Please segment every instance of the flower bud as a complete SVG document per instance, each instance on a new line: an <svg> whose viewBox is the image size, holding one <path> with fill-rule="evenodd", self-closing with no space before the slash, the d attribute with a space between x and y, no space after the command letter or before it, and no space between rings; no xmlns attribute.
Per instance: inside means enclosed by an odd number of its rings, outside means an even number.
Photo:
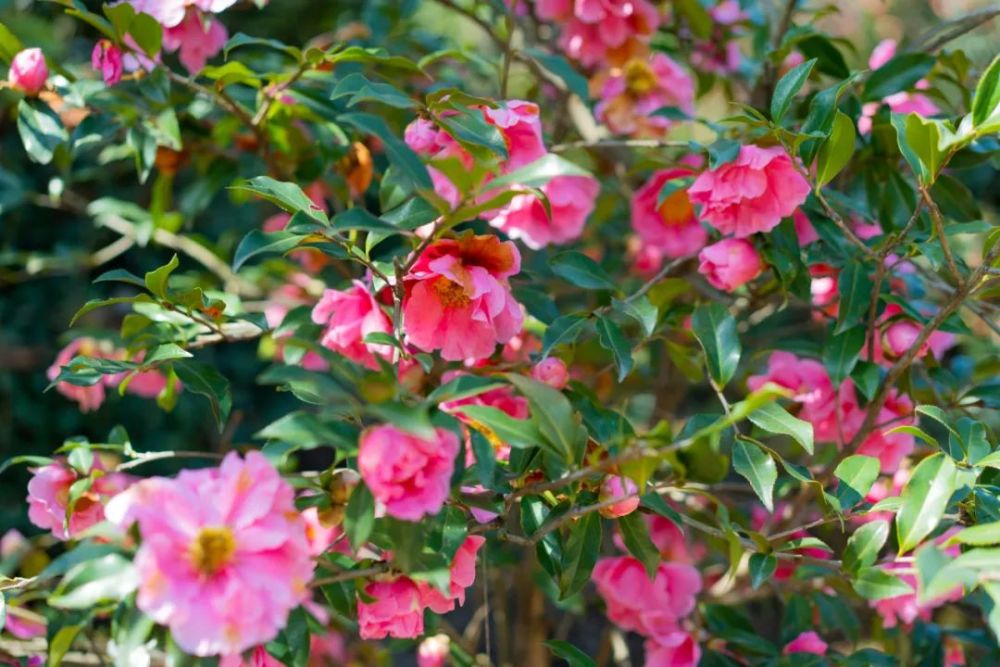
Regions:
<svg viewBox="0 0 1000 667"><path fill-rule="evenodd" d="M613 475L605 478L600 490L599 497L600 502L610 501L619 498L623 499L599 510L600 514L607 518L617 518L630 514L638 508L640 501L637 495L639 487L630 479L620 475Z"/></svg>
<svg viewBox="0 0 1000 667"><path fill-rule="evenodd" d="M450 639L444 633L425 638L420 644L417 651L417 661L418 667L442 667L447 664L450 646Z"/></svg>
<svg viewBox="0 0 1000 667"><path fill-rule="evenodd" d="M566 365L561 359L554 357L548 357L534 366L531 373L532 377L536 380L544 383L556 389L561 390L567 385L569 378L569 374Z"/></svg>
<svg viewBox="0 0 1000 667"><path fill-rule="evenodd" d="M109 40L103 39L96 43L91 56L91 61L93 69L100 72L104 81L107 86L113 86L121 80L123 69L123 55L121 49Z"/></svg>
<svg viewBox="0 0 1000 667"><path fill-rule="evenodd" d="M23 50L16 54L11 63L8 75L8 79L10 86L30 96L36 96L44 87L49 73L43 53L38 47Z"/></svg>

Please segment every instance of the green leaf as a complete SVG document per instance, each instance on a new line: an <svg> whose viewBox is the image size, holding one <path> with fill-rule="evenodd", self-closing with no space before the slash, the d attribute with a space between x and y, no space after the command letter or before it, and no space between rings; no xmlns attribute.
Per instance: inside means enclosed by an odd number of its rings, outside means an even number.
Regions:
<svg viewBox="0 0 1000 667"><path fill-rule="evenodd" d="M771 117L775 124L779 124L790 106L795 96L808 79L818 59L813 58L798 65L787 72L776 84L770 107Z"/></svg>
<svg viewBox="0 0 1000 667"><path fill-rule="evenodd" d="M689 26L694 34L701 39L706 40L710 39L714 24L715 24L711 16L699 0L675 0L675 5L679 14L684 16Z"/></svg>
<svg viewBox="0 0 1000 667"><path fill-rule="evenodd" d="M631 346L618 325L608 318L602 315L597 317L596 327L600 344L606 349L612 352L618 372L617 378L619 383L631 372L633 365L633 360Z"/></svg>
<svg viewBox="0 0 1000 667"><path fill-rule="evenodd" d="M336 99L346 96L350 96L346 106L352 107L363 101L374 101L397 108L407 109L416 106L416 102L411 98L394 86L384 83L371 81L359 73L351 73L339 81L330 95L330 99Z"/></svg>
<svg viewBox="0 0 1000 667"><path fill-rule="evenodd" d="M588 582L599 555L602 533L600 517L596 512L591 512L571 525L569 537L564 550L559 581L560 599L564 600L582 589Z"/></svg>
<svg viewBox="0 0 1000 667"><path fill-rule="evenodd" d="M136 43L148 56L153 57L159 54L162 46L163 29L159 22L149 15L144 13L139 13L131 22L128 29L128 33L133 37Z"/></svg>
<svg viewBox="0 0 1000 667"><path fill-rule="evenodd" d="M856 130L853 121L844 113L837 111L833 121L833 126L829 137L820 147L817 158L817 186L821 187L831 181L849 162L855 151Z"/></svg>
<svg viewBox="0 0 1000 667"><path fill-rule="evenodd" d="M3 461L0 465L0 475L13 466L26 464L32 466L42 467L52 463L53 459L49 457L30 455L22 455L9 458Z"/></svg>
<svg viewBox="0 0 1000 667"><path fill-rule="evenodd" d="M548 640L543 642L552 652L556 656L566 661L569 667L596 667L596 663L580 649L565 641L559 640Z"/></svg>
<svg viewBox="0 0 1000 667"><path fill-rule="evenodd" d="M478 422L492 431L505 443L515 448L526 448L538 446L544 444L538 425L534 420L514 418L502 410L491 406L469 404L460 406L455 411L468 418Z"/></svg>
<svg viewBox="0 0 1000 667"><path fill-rule="evenodd" d="M86 626L83 624L61 626L50 641L48 647L48 659L46 663L48 667L60 667L65 656L71 647L74 641L81 631Z"/></svg>
<svg viewBox="0 0 1000 667"><path fill-rule="evenodd" d="M724 164L731 162L736 159L739 154L742 145L737 141L730 139L720 138L707 147L710 169L716 169Z"/></svg>
<svg viewBox="0 0 1000 667"><path fill-rule="evenodd" d="M903 504L896 518L896 528L900 555L916 547L938 524L955 489L956 469L952 459L939 452L924 459L917 465L902 491L901 496Z"/></svg>
<svg viewBox="0 0 1000 667"><path fill-rule="evenodd" d="M167 264L145 274L144 281L146 287L153 295L161 299L168 299L168 292L167 288L169 277L172 273L179 265L178 257L175 253Z"/></svg>
<svg viewBox="0 0 1000 667"><path fill-rule="evenodd" d="M22 99L18 105L17 128L26 152L32 161L42 164L47 164L51 162L57 148L68 140L68 135L58 115L47 105L37 100Z"/></svg>
<svg viewBox="0 0 1000 667"><path fill-rule="evenodd" d="M523 51L540 64L543 68L563 81L568 89L586 103L590 97L588 79L577 70L564 56L550 53L536 47L529 47Z"/></svg>
<svg viewBox="0 0 1000 667"><path fill-rule="evenodd" d="M868 269L864 263L859 260L855 260L850 262L842 269L838 278L839 306L837 323L833 334L838 335L860 323L867 312L874 287Z"/></svg>
<svg viewBox="0 0 1000 667"><path fill-rule="evenodd" d="M295 60L301 59L301 50L295 47L287 45L277 40L262 38L252 37L242 33L238 33L227 41L223 48L224 57L228 60L230 51L239 48L250 46L257 46L283 53Z"/></svg>
<svg viewBox="0 0 1000 667"><path fill-rule="evenodd" d="M618 518L618 525L624 544L630 553L643 563L647 574L651 580L654 578L660 562L660 553L650 537L647 523L639 512L634 512Z"/></svg>
<svg viewBox="0 0 1000 667"><path fill-rule="evenodd" d="M255 434L256 437L283 441L298 448L308 449L331 444L338 441L341 437L336 433L331 431L315 414L302 411L296 411L285 415Z"/></svg>
<svg viewBox="0 0 1000 667"><path fill-rule="evenodd" d="M787 412L778 402L772 402L759 408L748 416L749 420L762 429L770 433L787 435L791 437L798 443L811 455L814 451L814 440L812 424L796 417Z"/></svg>
<svg viewBox="0 0 1000 667"><path fill-rule="evenodd" d="M120 282L130 284L137 287L145 289L146 285L143 279L124 269L114 269L103 273L93 280L94 283L105 282Z"/></svg>
<svg viewBox="0 0 1000 667"><path fill-rule="evenodd" d="M822 361L834 385L839 387L851 374L858 361L866 339L866 331L864 327L858 326L846 330L839 334L830 336L822 351Z"/></svg>
<svg viewBox="0 0 1000 667"><path fill-rule="evenodd" d="M1000 521L998 521L964 528L948 540L948 544L963 544L975 546L987 546L1000 544Z"/></svg>
<svg viewBox="0 0 1000 667"><path fill-rule="evenodd" d="M257 89L262 86L260 76L240 61L231 61L219 66L208 65L201 70L200 75L216 82L216 87L224 88L227 86L236 84L245 85Z"/></svg>
<svg viewBox="0 0 1000 667"><path fill-rule="evenodd" d="M997 112L1000 105L1000 56L996 56L982 75L977 84L971 108L973 123L975 127L981 126L992 116Z"/></svg>
<svg viewBox="0 0 1000 667"><path fill-rule="evenodd" d="M575 413L568 399L559 391L533 379L517 374L506 374L507 379L528 399L533 419L537 421L540 433L555 449L567 463L577 462L581 460L587 440L587 431L583 426L579 415Z"/></svg>
<svg viewBox="0 0 1000 667"><path fill-rule="evenodd" d="M345 510L344 521L344 530L347 535L352 548L356 552L366 543L373 529L375 520L374 513L375 503L374 498L367 486L363 483L359 483L352 492Z"/></svg>
<svg viewBox="0 0 1000 667"><path fill-rule="evenodd" d="M769 512L773 512L773 491L777 476L776 464L770 455L754 444L738 439L733 443L733 469L750 482L751 486Z"/></svg>
<svg viewBox="0 0 1000 667"><path fill-rule="evenodd" d="M860 569L851 584L857 593L868 600L875 601L909 594L913 592L913 588L897 576L878 568L871 567Z"/></svg>
<svg viewBox="0 0 1000 667"><path fill-rule="evenodd" d="M549 152L543 157L510 173L499 177L489 182L488 187L491 191L515 185L527 187L541 187L557 176L590 176L589 172L572 162Z"/></svg>
<svg viewBox="0 0 1000 667"><path fill-rule="evenodd" d="M16 55L25 48L20 39L9 30L6 25L0 22L0 59L5 63L9 64Z"/></svg>
<svg viewBox="0 0 1000 667"><path fill-rule="evenodd" d="M586 289L603 289L612 290L616 287L610 278L597 262L583 254L578 252L563 252L551 259L550 266L554 273L576 286Z"/></svg>
<svg viewBox="0 0 1000 667"><path fill-rule="evenodd" d="M258 255L269 253L283 253L298 246L304 237L300 235L285 231L268 233L255 229L247 233L238 245L233 258L233 270L237 271L250 259Z"/></svg>
<svg viewBox="0 0 1000 667"><path fill-rule="evenodd" d="M541 354L543 358L547 357L555 346L574 342L588 322L587 318L579 314L571 313L557 318L547 327L544 334Z"/></svg>
<svg viewBox="0 0 1000 667"><path fill-rule="evenodd" d="M936 59L931 55L919 53L904 53L893 58L870 75L864 89L863 97L864 101L880 100L895 93L911 88L930 71Z"/></svg>
<svg viewBox="0 0 1000 667"><path fill-rule="evenodd" d="M724 387L735 373L741 356L741 345L737 335L735 319L722 304L713 302L696 308L692 316L692 329L705 353L707 366L710 374L720 388Z"/></svg>
<svg viewBox="0 0 1000 667"><path fill-rule="evenodd" d="M503 382L493 377L479 376L467 374L462 374L443 384L429 394L427 398L428 403L435 404L467 398L504 386Z"/></svg>
<svg viewBox="0 0 1000 667"><path fill-rule="evenodd" d="M232 186L233 189L249 191L276 205L283 210L293 214L301 211L311 219L323 225L329 225L327 214L313 202L298 185L288 182L282 182L266 176L259 176L250 179L244 183Z"/></svg>
<svg viewBox="0 0 1000 667"><path fill-rule="evenodd" d="M129 560L116 552L92 560L81 563L70 569L48 599L48 603L54 607L66 609L81 609L91 607L103 601L120 600L135 590L138 584L138 576Z"/></svg>
<svg viewBox="0 0 1000 667"><path fill-rule="evenodd" d="M391 131L389 127L381 117L363 113L340 114L339 121L353 127L361 132L376 136L382 141L387 156L390 162L414 187L429 191L433 190L433 185L426 167L419 156Z"/></svg>
<svg viewBox="0 0 1000 667"><path fill-rule="evenodd" d="M847 457L837 465L834 474L838 481L835 496L840 503L842 510L846 510L854 506L865 497L878 477L880 465L878 458L862 455L852 455Z"/></svg>
<svg viewBox="0 0 1000 667"><path fill-rule="evenodd" d="M748 564L748 569L750 576L752 589L756 590L773 575L777 567L777 558L771 554L755 553L750 556Z"/></svg>
<svg viewBox="0 0 1000 667"><path fill-rule="evenodd" d="M221 432L227 423L232 404L232 399L229 381L211 365L190 360L181 360L173 364L174 371L184 385L185 390L201 395L209 399L213 415Z"/></svg>
<svg viewBox="0 0 1000 667"><path fill-rule="evenodd" d="M889 535L889 521L879 519L864 524L855 531L847 542L843 557L843 564L845 569L852 572L869 567L874 564Z"/></svg>
<svg viewBox="0 0 1000 667"><path fill-rule="evenodd" d="M659 313L657 307L653 305L645 295L641 297L623 301L618 299L613 299L612 303L616 311L620 312L632 318L640 324L644 335L648 337L652 335L656 329Z"/></svg>

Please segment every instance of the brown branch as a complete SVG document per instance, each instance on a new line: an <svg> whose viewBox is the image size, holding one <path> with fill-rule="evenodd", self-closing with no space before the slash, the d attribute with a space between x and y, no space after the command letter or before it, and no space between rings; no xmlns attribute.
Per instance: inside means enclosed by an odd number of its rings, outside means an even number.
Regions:
<svg viewBox="0 0 1000 667"><path fill-rule="evenodd" d="M962 277L955 260L946 237L942 215L938 207L931 197L928 191L925 187L921 187L920 190L921 197L928 207L934 228L935 234L938 236L940 245L948 267L956 283L960 282Z"/></svg>

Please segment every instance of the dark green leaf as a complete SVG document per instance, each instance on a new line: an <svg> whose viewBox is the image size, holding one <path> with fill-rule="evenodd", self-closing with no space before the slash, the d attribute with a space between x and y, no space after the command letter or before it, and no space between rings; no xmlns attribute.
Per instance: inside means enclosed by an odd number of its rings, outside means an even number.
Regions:
<svg viewBox="0 0 1000 667"><path fill-rule="evenodd" d="M655 577L660 561L660 553L650 537L647 523L639 512L635 511L627 515L618 518L618 526L624 543L628 551L635 557L643 563L647 574L651 580Z"/></svg>
<svg viewBox="0 0 1000 667"><path fill-rule="evenodd" d="M353 550L357 552L367 541L374 526L374 498L365 484L359 483L352 492L345 510L344 523L344 529Z"/></svg>
<svg viewBox="0 0 1000 667"><path fill-rule="evenodd" d="M860 326L848 329L837 335L831 335L823 349L822 361L835 386L840 386L846 378L850 376L857 363L866 340L866 331L864 327Z"/></svg>
<svg viewBox="0 0 1000 667"><path fill-rule="evenodd" d="M713 302L696 308L692 316L692 329L705 353L709 373L720 388L724 387L735 373L741 356L741 345L737 335L735 319L722 304Z"/></svg>
<svg viewBox="0 0 1000 667"><path fill-rule="evenodd" d="M547 640L544 643L556 656L566 661L570 667L596 667L596 663L581 650L569 643L561 640Z"/></svg>
<svg viewBox="0 0 1000 667"><path fill-rule="evenodd" d="M869 567L874 564L889 535L889 521L878 519L862 525L854 532L848 541L843 556L843 563L846 570L853 572Z"/></svg>
<svg viewBox="0 0 1000 667"><path fill-rule="evenodd" d="M600 516L595 512L591 512L572 524L564 552L559 583L560 599L565 599L581 590L589 580L599 554L602 534Z"/></svg>
<svg viewBox="0 0 1000 667"><path fill-rule="evenodd" d="M838 278L839 306L837 322L834 332L835 336L859 324L867 312L872 294L874 285L869 275L869 271L865 264L859 260L855 260L848 263L842 270Z"/></svg>
<svg viewBox="0 0 1000 667"><path fill-rule="evenodd" d="M750 482L751 486L769 512L773 510L773 491L777 476L776 464L770 455L754 444L738 439L733 443L733 469Z"/></svg>
<svg viewBox="0 0 1000 667"><path fill-rule="evenodd" d="M835 495L840 503L841 507L845 511L858 503L866 496L879 474L879 460L873 457L861 455L852 455L847 457L837 465L834 474L838 481Z"/></svg>
<svg viewBox="0 0 1000 667"><path fill-rule="evenodd" d="M911 88L928 73L933 66L935 61L933 56L921 53L905 53L895 57L871 74L865 86L863 97L863 101L880 100L888 96Z"/></svg>
<svg viewBox="0 0 1000 667"><path fill-rule="evenodd" d="M237 271L251 258L264 253L283 253L299 245L304 236L284 231L266 233L256 229L248 232L237 247L233 260L233 270Z"/></svg>
<svg viewBox="0 0 1000 667"><path fill-rule="evenodd" d="M630 344L617 324L605 316L598 316L596 325L599 341L602 346L612 352L618 372L618 382L622 382L631 371L633 366L633 358Z"/></svg>
<svg viewBox="0 0 1000 667"><path fill-rule="evenodd" d="M913 592L913 588L897 576L878 568L869 567L859 570L852 584L857 593L870 601L875 601L905 595Z"/></svg>
<svg viewBox="0 0 1000 667"><path fill-rule="evenodd" d="M811 455L814 449L813 425L790 414L778 403L772 402L761 407L750 414L748 419L760 428L770 433L787 435L791 437Z"/></svg>
<svg viewBox="0 0 1000 667"><path fill-rule="evenodd" d="M754 590L758 589L760 585L770 579L776 570L777 566L777 559L773 554L754 553L749 557L748 568L751 579L751 585Z"/></svg>
<svg viewBox="0 0 1000 667"><path fill-rule="evenodd" d="M249 179L245 183L233 186L234 189L249 191L273 203L286 212L294 214L301 211L311 219L323 225L330 224L326 213L313 202L298 185L288 182L282 182L266 176L260 176Z"/></svg>
<svg viewBox="0 0 1000 667"><path fill-rule="evenodd" d="M779 124L795 96L808 79L818 59L813 58L798 65L787 72L776 84L770 107L771 116L774 123Z"/></svg>
<svg viewBox="0 0 1000 667"><path fill-rule="evenodd" d="M173 364L173 368L178 377L184 385L185 390L204 396L209 399L214 417L221 432L227 422L232 405L232 399L229 381L212 366L204 363L190 360L181 360Z"/></svg>
<svg viewBox="0 0 1000 667"><path fill-rule="evenodd" d="M37 100L22 99L18 105L17 127L26 152L32 161L42 164L47 164L52 161L53 156L57 148L68 139L68 135L58 115L45 104Z"/></svg>
<svg viewBox="0 0 1000 667"><path fill-rule="evenodd" d="M938 452L922 460L913 471L901 494L902 506L896 517L896 528L900 554L906 553L921 543L924 538L932 532L940 520L955 489L956 477L956 469L953 460L942 453Z"/></svg>

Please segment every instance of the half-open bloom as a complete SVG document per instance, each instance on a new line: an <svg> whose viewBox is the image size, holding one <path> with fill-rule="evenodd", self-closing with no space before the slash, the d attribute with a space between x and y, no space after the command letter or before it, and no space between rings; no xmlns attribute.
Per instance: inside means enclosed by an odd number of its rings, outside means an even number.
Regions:
<svg viewBox="0 0 1000 667"><path fill-rule="evenodd" d="M672 259L694 254L704 247L707 240L707 233L700 223L689 198L684 179L693 177L693 172L686 169L668 169L658 171L634 193L631 203L631 225L646 246L651 246ZM661 199L661 195L665 188L673 188Z"/></svg>
<svg viewBox="0 0 1000 667"><path fill-rule="evenodd" d="M485 542L485 538L478 535L472 535L467 537L454 556L450 568L450 589L447 594L428 584L420 583L423 604L436 613L441 614L447 613L464 604L466 589L475 582L476 560L478 551Z"/></svg>
<svg viewBox="0 0 1000 667"><path fill-rule="evenodd" d="M374 333L392 333L392 328L390 320L366 286L359 281L354 281L351 287L344 291L327 289L312 311L312 321L326 327L319 343L329 349L340 353L349 359L374 370L379 368L376 355L385 359L392 359L394 349L390 346L363 342L368 335Z"/></svg>
<svg viewBox="0 0 1000 667"><path fill-rule="evenodd" d="M716 243L706 247L699 253L699 273L705 276L710 284L720 290L731 292L760 275L764 268L762 261L753 244L744 239L724 239Z"/></svg>
<svg viewBox="0 0 1000 667"><path fill-rule="evenodd" d="M538 249L550 244L564 244L580 237L588 218L593 211L600 188L599 182L591 176L557 176L540 188L548 200L551 212L550 216L541 200L532 193L518 194L508 204L489 219L491 225L505 232L509 237L523 241L529 248Z"/></svg>
<svg viewBox="0 0 1000 667"><path fill-rule="evenodd" d="M113 497L127 488L135 480L130 476L119 473L107 472L99 458L95 457L90 471L94 478L89 488L78 497L69 516L71 486L81 478L78 471L68 465L64 459L58 459L47 465L33 470L33 475L27 484L28 518L34 525L51 531L53 536L61 540L67 540L77 536L92 526L104 520L106 503Z"/></svg>
<svg viewBox="0 0 1000 667"><path fill-rule="evenodd" d="M362 639L383 639L387 637L402 638L416 638L424 632L423 607L420 589L415 582L404 576L386 581L374 581L365 586L364 593L371 602L359 598L357 606L358 612L359 634Z"/></svg>

